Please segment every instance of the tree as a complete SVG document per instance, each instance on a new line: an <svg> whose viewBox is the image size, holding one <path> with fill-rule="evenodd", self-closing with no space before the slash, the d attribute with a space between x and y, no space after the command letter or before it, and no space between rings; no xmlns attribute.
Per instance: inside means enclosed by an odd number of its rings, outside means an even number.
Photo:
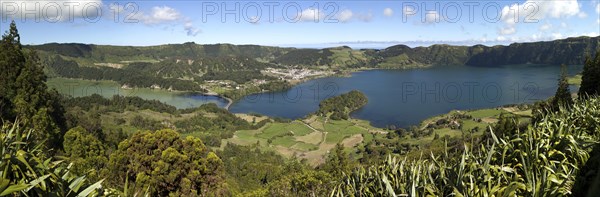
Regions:
<svg viewBox="0 0 600 197"><path fill-rule="evenodd" d="M52 148L60 147L60 136L62 136L61 130L54 119L51 114L54 110L52 106L52 100L48 99L47 87L45 83L46 77L41 67L39 67L39 61L35 52L30 52L27 57L27 60L19 75L16 80L16 94L12 101L16 118L22 121L22 124L27 127L34 128L34 139L40 142L46 141L47 147Z"/></svg>
<svg viewBox="0 0 600 197"><path fill-rule="evenodd" d="M26 60L22 51L22 47L20 43L20 37L14 21L10 25L9 30L2 36L2 40L0 42L0 70L3 72L0 72L0 113L2 119L9 120L15 119L14 118L13 106L12 101L16 94L16 80L25 64Z"/></svg>
<svg viewBox="0 0 600 197"><path fill-rule="evenodd" d="M311 197L322 196L328 196L333 188L334 178L329 174L323 171L318 171L310 169L303 169L297 172L291 173L289 175L285 176L278 180L270 183L268 189L268 196L307 196Z"/></svg>
<svg viewBox="0 0 600 197"><path fill-rule="evenodd" d="M337 120L348 119L350 113L362 107L368 103L368 99L364 93L356 90L349 91L350 92L326 99L320 102L319 109L315 114L326 117L327 116L333 120Z"/></svg>
<svg viewBox="0 0 600 197"><path fill-rule="evenodd" d="M584 68L582 74L582 81L579 89L578 96L581 98L585 98L589 96L596 95L600 94L600 51L598 51L593 59L589 57L585 60Z"/></svg>
<svg viewBox="0 0 600 197"><path fill-rule="evenodd" d="M232 192L235 190L242 191L249 191L264 188L270 183L278 180L285 175L296 170L285 169L286 165L286 161L282 156L275 152L271 151L261 151L259 147L261 145L245 146L236 145L232 143L228 143L218 154L224 161L225 170L228 180L229 188Z"/></svg>
<svg viewBox="0 0 600 197"><path fill-rule="evenodd" d="M223 163L219 157L205 146L200 139L190 136L183 139L173 130L166 129L153 132L139 132L120 143L118 148L114 153L110 155L109 168L109 174L114 184L121 185L127 180L136 183L136 189L142 191L148 189L152 196L181 196L222 195L223 190Z"/></svg>
<svg viewBox="0 0 600 197"><path fill-rule="evenodd" d="M338 143L329 155L326 162L322 168L334 176L337 177L341 176L351 171L353 166L352 165L349 156L344 150L344 146Z"/></svg>
<svg viewBox="0 0 600 197"><path fill-rule="evenodd" d="M86 175L94 180L98 179L98 175L105 166L108 161L106 154L106 148L104 144L92 134L81 127L77 127L67 131L64 137L64 149L66 154L74 165L72 170L77 174L82 175Z"/></svg>
<svg viewBox="0 0 600 197"><path fill-rule="evenodd" d="M36 52L32 51L27 53L23 53L19 35L14 21L10 24L10 28L2 38L0 42L0 68L0 103L1 118L5 120L11 120L18 119L23 126L27 128L33 128L32 139L39 144L43 144L49 148L61 149L61 146L63 133L66 129L63 109L59 103L60 102L55 92L49 92L46 83L46 77L41 66Z"/></svg>
<svg viewBox="0 0 600 197"><path fill-rule="evenodd" d="M493 132L497 135L502 136L511 136L517 133L518 129L519 131L518 124L518 118L512 115L508 115L503 113L504 114L501 114L497 123L493 126L492 131Z"/></svg>
<svg viewBox="0 0 600 197"><path fill-rule="evenodd" d="M567 69L565 64L561 65L561 73L560 77L558 81L558 87L554 97L552 101L552 107L554 111L558 111L561 107L567 107L567 108L573 105L573 99L572 99L567 78Z"/></svg>

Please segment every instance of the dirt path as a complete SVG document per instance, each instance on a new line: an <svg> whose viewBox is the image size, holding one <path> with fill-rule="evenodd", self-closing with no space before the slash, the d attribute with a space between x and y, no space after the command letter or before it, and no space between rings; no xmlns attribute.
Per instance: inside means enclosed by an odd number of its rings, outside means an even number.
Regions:
<svg viewBox="0 0 600 197"><path fill-rule="evenodd" d="M350 148L354 147L363 141L363 139L362 134L355 134L343 140L342 140L341 144L345 147Z"/></svg>
<svg viewBox="0 0 600 197"><path fill-rule="evenodd" d="M301 122L306 126L313 130L313 131L318 132L323 132L319 130L318 130L310 125L304 122L305 121L299 121Z"/></svg>
<svg viewBox="0 0 600 197"><path fill-rule="evenodd" d="M233 104L233 100L227 97L221 96L223 98L227 100L228 102L228 103L224 108L227 110L229 110L229 107Z"/></svg>

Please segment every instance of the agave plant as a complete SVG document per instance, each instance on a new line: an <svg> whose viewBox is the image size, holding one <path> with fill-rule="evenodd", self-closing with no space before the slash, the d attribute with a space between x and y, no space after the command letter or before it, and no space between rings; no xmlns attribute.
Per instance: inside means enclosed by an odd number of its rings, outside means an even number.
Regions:
<svg viewBox="0 0 600 197"><path fill-rule="evenodd" d="M345 176L343 182L331 192L331 196L529 196L533 197L542 196L570 196L571 192L580 168L584 165L590 156L591 147L599 142L600 136L600 99L595 98L585 101L581 101L569 110L564 110L546 115L534 125L530 125L525 131L517 131L514 135L498 137L491 131L491 138L487 143L474 147L466 145L460 157L451 157L446 153L438 156L432 155L413 160L399 159L390 155L382 165L358 169Z"/></svg>

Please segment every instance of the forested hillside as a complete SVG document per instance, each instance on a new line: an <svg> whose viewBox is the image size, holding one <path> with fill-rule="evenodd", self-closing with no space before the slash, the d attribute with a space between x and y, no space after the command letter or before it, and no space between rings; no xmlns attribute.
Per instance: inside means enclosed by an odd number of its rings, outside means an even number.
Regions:
<svg viewBox="0 0 600 197"><path fill-rule="evenodd" d="M146 59L152 59L157 60L170 58L189 59L193 59L201 57L227 57L240 56L254 58L264 58L267 60L273 59L288 51L292 50L292 48L286 48L251 45L237 45L225 44L203 45L196 44L192 42L187 43L162 45L144 47L122 46L96 45L71 43L67 44L53 43L38 45L24 46L28 48L74 58L87 58L99 61L126 61Z"/></svg>
<svg viewBox="0 0 600 197"><path fill-rule="evenodd" d="M358 50L345 47L318 49L303 49L274 47L251 45L235 45L227 44L201 45L193 43L175 44L143 47L94 45L78 44L62 44L54 43L41 45L25 46L25 48L38 50L42 56L47 56L59 55L66 59L75 61L81 66L94 66L94 63L109 63L126 65L132 62L146 62L159 64L159 69L174 66L183 67L184 74L177 72L178 75L190 76L202 74L201 70L210 69L213 64L226 65L227 69L240 70L248 70L268 66L301 66L305 67L324 66L332 68L354 68L358 67L379 68L406 68L428 66L458 65L491 66L510 64L523 64L527 63L538 64L582 64L586 53L590 54L599 48L600 37L577 37L558 40L527 43L516 43L506 46L495 46L489 47L481 45L469 46L434 45L427 47L419 47L411 48L405 45L398 45L379 50ZM167 75L163 77L183 77ZM263 65L256 67L252 65L260 65L260 61ZM172 74L175 72L166 72ZM201 69L204 64L205 68Z"/></svg>
<svg viewBox="0 0 600 197"><path fill-rule="evenodd" d="M514 43L508 46L499 46L489 47L479 46L470 48L474 54L465 62L467 65L480 66L491 66L511 64L547 64L556 65L565 64L572 65L576 64L580 65L584 63L586 56L592 56L600 47L600 37L578 37L559 40L542 42L526 43Z"/></svg>

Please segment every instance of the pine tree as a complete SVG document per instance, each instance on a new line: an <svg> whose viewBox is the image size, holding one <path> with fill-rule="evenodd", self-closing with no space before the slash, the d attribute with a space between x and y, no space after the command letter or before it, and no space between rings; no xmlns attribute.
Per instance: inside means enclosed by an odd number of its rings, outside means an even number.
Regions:
<svg viewBox="0 0 600 197"><path fill-rule="evenodd" d="M0 110L0 118L6 120L12 120L15 116L13 111L13 107L12 101L16 95L16 86L15 82L26 62L25 57L22 51L22 47L20 43L20 37L14 21L10 25L10 29L2 36L2 40L0 42Z"/></svg>
<svg viewBox="0 0 600 197"><path fill-rule="evenodd" d="M582 74L582 81L579 90L578 94L579 98L584 98L588 96L592 96L600 94L600 51L598 51L593 59L589 57L585 60L584 68Z"/></svg>
<svg viewBox="0 0 600 197"><path fill-rule="evenodd" d="M0 42L0 68L0 105L0 119L11 121L18 119L22 126L35 129L32 138L39 144L44 142L47 148L60 148L62 143L61 140L66 129L64 117L64 110L59 102L60 97L54 92L47 91L46 77L41 66L36 52L32 51L24 53L20 41L20 37L14 21L10 24L10 28L2 38Z"/></svg>
<svg viewBox="0 0 600 197"><path fill-rule="evenodd" d="M352 168L353 164L352 164L348 154L344 151L344 146L338 143L335 147L330 153L328 157L326 162L322 168L326 171L335 176L340 176L345 173L347 173L352 170Z"/></svg>
<svg viewBox="0 0 600 197"><path fill-rule="evenodd" d="M552 107L554 111L558 111L560 107L567 107L567 108L573 105L573 99L572 99L567 78L567 69L565 64L561 65L561 73L560 77L558 81L558 87L554 97L552 101Z"/></svg>

